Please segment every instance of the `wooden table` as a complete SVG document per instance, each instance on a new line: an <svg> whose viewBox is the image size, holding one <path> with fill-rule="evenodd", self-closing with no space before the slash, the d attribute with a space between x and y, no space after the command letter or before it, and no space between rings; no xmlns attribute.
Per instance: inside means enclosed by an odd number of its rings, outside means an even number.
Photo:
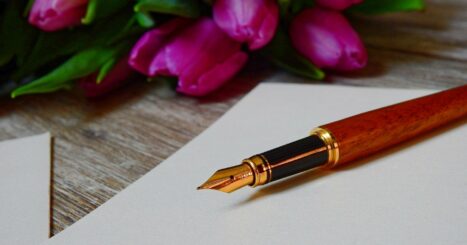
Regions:
<svg viewBox="0 0 467 245"><path fill-rule="evenodd" d="M248 69L214 95L203 99L190 98L174 94L167 84L135 82L129 86L99 100L87 100L75 92L35 96L26 96L13 100L3 99L0 108L0 140L25 136L50 131L55 138L54 147L52 204L53 208L52 232L56 234L81 218L149 171L206 128L226 111L259 81L271 74L271 68L257 63L250 65ZM443 89L467 83L467 0L431 0L425 13L416 13L357 18L353 22L367 44L370 60L367 68L357 73L329 76L328 82L349 85L387 87Z"/></svg>

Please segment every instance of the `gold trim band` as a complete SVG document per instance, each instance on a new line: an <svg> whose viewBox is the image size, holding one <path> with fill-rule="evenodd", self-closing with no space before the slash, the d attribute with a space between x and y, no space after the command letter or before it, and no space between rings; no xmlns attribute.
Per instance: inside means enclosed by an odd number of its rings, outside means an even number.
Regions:
<svg viewBox="0 0 467 245"><path fill-rule="evenodd" d="M256 155L251 157L244 160L243 159L243 164L246 164L252 169L254 177L254 183L250 186L254 187L268 183L271 179L272 171L269 164L265 158L260 155Z"/></svg>
<svg viewBox="0 0 467 245"><path fill-rule="evenodd" d="M339 160L339 146L337 141L334 137L331 132L323 128L318 128L312 129L311 135L315 135L319 137L325 144L328 151L328 163L323 167L327 168L330 168L335 167Z"/></svg>

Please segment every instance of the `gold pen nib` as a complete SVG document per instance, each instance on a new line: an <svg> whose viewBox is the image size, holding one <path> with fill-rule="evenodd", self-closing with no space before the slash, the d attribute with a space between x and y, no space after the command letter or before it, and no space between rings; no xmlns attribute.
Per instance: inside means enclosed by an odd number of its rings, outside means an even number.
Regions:
<svg viewBox="0 0 467 245"><path fill-rule="evenodd" d="M216 171L207 181L197 188L198 190L203 189L209 189L218 190L223 192L230 193L247 185L252 185L254 182L254 177L252 169L246 164L243 164L235 166Z"/></svg>

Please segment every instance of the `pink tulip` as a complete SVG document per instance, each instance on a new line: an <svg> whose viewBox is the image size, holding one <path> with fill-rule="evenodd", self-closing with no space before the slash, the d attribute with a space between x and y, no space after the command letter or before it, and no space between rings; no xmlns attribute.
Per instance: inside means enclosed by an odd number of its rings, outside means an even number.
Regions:
<svg viewBox="0 0 467 245"><path fill-rule="evenodd" d="M322 9L320 8L312 8L303 11L295 17L291 24L290 33L295 48L317 66L321 68L327 68L342 71L348 71L363 68L367 62L367 54L363 44L358 35L353 29L343 15L336 11Z"/></svg>
<svg viewBox="0 0 467 245"><path fill-rule="evenodd" d="M86 96L89 97L97 97L105 94L124 85L128 80L128 79L134 72L128 64L128 57L120 60L99 84L96 81L97 77L97 73L88 76L83 78L79 82L79 86L83 89Z"/></svg>
<svg viewBox="0 0 467 245"><path fill-rule="evenodd" d="M174 28L175 32L171 35L159 35L163 32L158 28L148 32L140 39L131 52L130 65L135 68L150 76L162 75L167 76L178 76L178 84L177 91L188 95L201 96L205 95L215 90L235 75L243 66L247 60L247 54L241 51L241 44L231 39L210 19L206 17L198 20L192 24L180 29ZM162 26L161 29L167 28L166 26ZM147 60L151 60L150 64Z"/></svg>
<svg viewBox="0 0 467 245"><path fill-rule="evenodd" d="M134 46L130 54L129 63L131 67L140 72L150 77L149 70L149 66L157 52L169 41L179 32L190 24L188 19L179 18L170 21L160 26L145 33L138 41Z"/></svg>
<svg viewBox="0 0 467 245"><path fill-rule="evenodd" d="M351 6L352 5L361 3L364 0L315 0L315 3L319 5L320 6L336 10L343 10Z"/></svg>
<svg viewBox="0 0 467 245"><path fill-rule="evenodd" d="M251 51L265 46L273 37L278 24L279 14L279 10L275 0L215 0L213 7L213 16L216 24L232 38L240 42L247 42Z"/></svg>
<svg viewBox="0 0 467 245"><path fill-rule="evenodd" d="M88 0L35 0L29 15L29 23L45 31L55 31L80 24L81 18L85 15L87 7Z"/></svg>

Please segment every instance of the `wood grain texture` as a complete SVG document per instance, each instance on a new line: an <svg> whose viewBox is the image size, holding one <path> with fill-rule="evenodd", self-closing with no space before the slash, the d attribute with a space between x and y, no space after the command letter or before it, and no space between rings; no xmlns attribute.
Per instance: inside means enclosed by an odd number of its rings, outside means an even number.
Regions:
<svg viewBox="0 0 467 245"><path fill-rule="evenodd" d="M381 150L397 144L421 134L428 132L438 127L467 116L467 85L459 87L386 107L357 115L321 126L320 127L328 130L332 133L339 145L339 155L338 166L359 158L368 156Z"/></svg>
<svg viewBox="0 0 467 245"><path fill-rule="evenodd" d="M53 199L53 233L58 233L90 212L153 168L201 132L226 111L259 81L271 74L269 67L260 67L256 64L250 64L249 70L241 74L212 97L201 99L190 98L174 94L167 85L159 83L142 83L138 82L98 100L87 100L75 92L23 97L12 100L0 100L0 141L50 131L55 138L54 150ZM445 89L467 83L467 0L430 0L425 13L407 13L368 17L359 17L352 20L368 47L370 58L368 68L355 73L329 76L326 82L347 85L384 87Z"/></svg>

